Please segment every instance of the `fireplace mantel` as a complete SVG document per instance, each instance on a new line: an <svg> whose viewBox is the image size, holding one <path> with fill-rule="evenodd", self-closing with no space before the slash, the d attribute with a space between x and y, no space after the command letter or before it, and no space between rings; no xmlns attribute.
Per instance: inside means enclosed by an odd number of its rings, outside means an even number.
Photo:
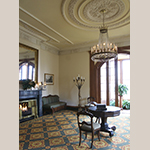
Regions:
<svg viewBox="0 0 150 150"><path fill-rule="evenodd" d="M19 101L25 100L36 99L37 99L38 115L40 118L43 114L42 107L42 90L19 90Z"/></svg>

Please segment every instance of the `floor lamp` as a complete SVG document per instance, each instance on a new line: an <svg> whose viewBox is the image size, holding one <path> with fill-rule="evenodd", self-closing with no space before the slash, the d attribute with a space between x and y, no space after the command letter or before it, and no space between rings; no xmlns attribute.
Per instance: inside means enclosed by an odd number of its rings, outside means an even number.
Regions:
<svg viewBox="0 0 150 150"><path fill-rule="evenodd" d="M76 78L74 76L73 81L74 82L78 89L78 99L79 105L78 103L79 109L80 111L81 109L80 98L81 100L80 90L85 81L85 77L84 79L81 75L81 78L79 74L78 75Z"/></svg>

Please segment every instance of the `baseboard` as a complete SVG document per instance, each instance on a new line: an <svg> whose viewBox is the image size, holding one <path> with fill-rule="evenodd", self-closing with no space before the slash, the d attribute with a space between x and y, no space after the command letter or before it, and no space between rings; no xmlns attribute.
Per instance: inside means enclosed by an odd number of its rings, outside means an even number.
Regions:
<svg viewBox="0 0 150 150"><path fill-rule="evenodd" d="M67 105L66 109L71 110L76 110L77 111L79 107L77 106L73 106ZM85 107L80 107L83 108Z"/></svg>

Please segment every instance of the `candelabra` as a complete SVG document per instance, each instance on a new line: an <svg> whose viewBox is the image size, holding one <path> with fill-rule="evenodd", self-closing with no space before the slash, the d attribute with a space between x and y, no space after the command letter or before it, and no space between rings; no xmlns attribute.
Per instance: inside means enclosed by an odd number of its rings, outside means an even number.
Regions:
<svg viewBox="0 0 150 150"><path fill-rule="evenodd" d="M78 89L78 99L79 105L78 103L79 109L81 108L80 99L81 99L80 90L85 81L85 77L84 79L81 75L81 78L79 74L78 75L75 79L74 77L73 80Z"/></svg>
<svg viewBox="0 0 150 150"><path fill-rule="evenodd" d="M43 82L40 82L35 85L35 89L44 90L46 90L46 85L45 81L43 85Z"/></svg>

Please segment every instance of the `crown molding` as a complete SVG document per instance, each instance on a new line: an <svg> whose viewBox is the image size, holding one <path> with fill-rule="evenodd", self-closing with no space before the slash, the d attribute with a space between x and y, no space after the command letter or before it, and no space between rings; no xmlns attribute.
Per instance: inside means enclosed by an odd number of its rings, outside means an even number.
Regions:
<svg viewBox="0 0 150 150"><path fill-rule="evenodd" d="M25 40L29 41L30 42L39 46L44 50L48 51L54 54L61 55L71 54L76 53L90 51L91 47L91 46L96 45L94 44L98 41L87 41L87 42L76 45L74 45L70 47L65 49L61 49L61 50L50 44L46 42L45 38L42 37L31 32L24 28L20 26L19 29L20 33L19 31L19 38ZM126 46L130 45L130 35L127 35L125 36L113 38L112 38L109 40L113 42L119 47Z"/></svg>
<svg viewBox="0 0 150 150"><path fill-rule="evenodd" d="M96 41L87 41L89 42L82 43L78 45L75 45L69 48L63 49L62 48L59 52L59 55L63 55L75 53L80 52L90 51L92 46L96 44L98 42ZM126 37L124 34L124 36L113 38L110 39L110 41L114 43L119 47L125 46L129 46L130 44L130 35L126 35Z"/></svg>
<svg viewBox="0 0 150 150"><path fill-rule="evenodd" d="M21 43L24 43L29 42L33 44L33 45L37 45L35 46L39 48L37 49L43 49L41 50L49 51L51 53L59 55L59 50L57 49L52 45L48 43L44 42L44 41L43 37L33 35L33 33L26 32L26 29L25 29L21 27L19 27L19 43L21 40Z"/></svg>
<svg viewBox="0 0 150 150"><path fill-rule="evenodd" d="M74 43L62 35L52 28L43 22L39 19L35 17L35 16L31 14L27 11L21 7L19 5L19 9L30 16L31 17L46 27L51 30L62 38L69 42L69 43L74 44Z"/></svg>

